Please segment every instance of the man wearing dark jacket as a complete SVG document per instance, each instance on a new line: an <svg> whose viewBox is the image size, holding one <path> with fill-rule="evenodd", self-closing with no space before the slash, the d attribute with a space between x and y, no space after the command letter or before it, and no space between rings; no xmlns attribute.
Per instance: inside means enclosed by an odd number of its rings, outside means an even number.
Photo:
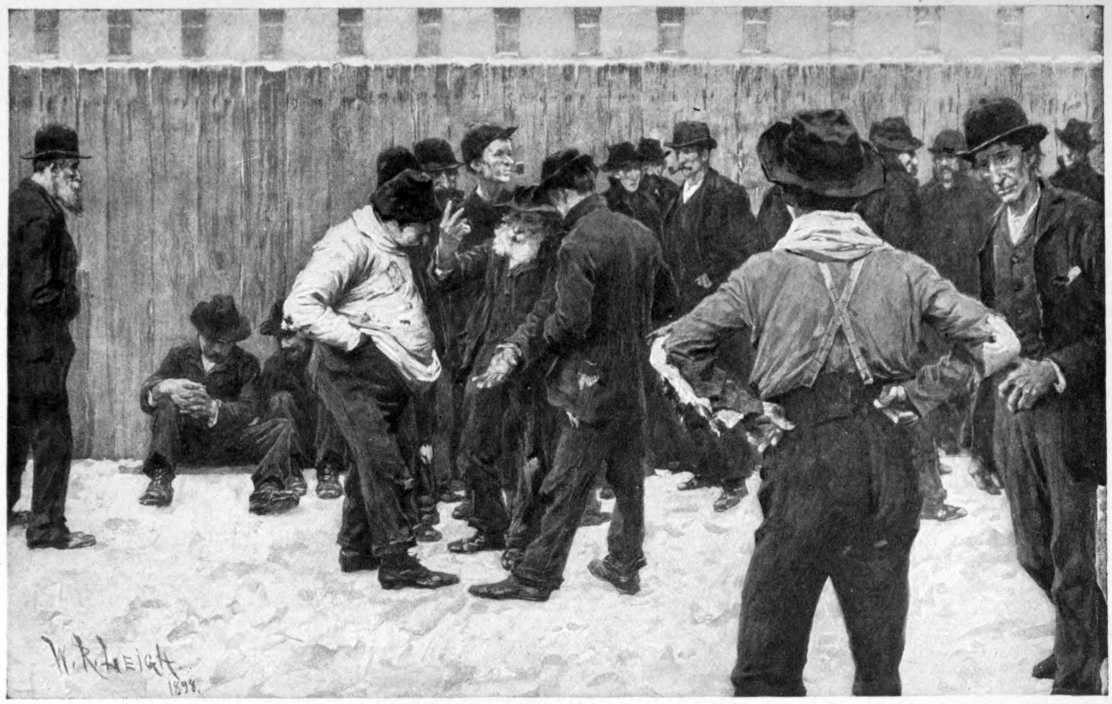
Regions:
<svg viewBox="0 0 1112 704"><path fill-rule="evenodd" d="M1010 508L1020 564L1053 603L1057 613L1053 653L1034 667L1033 677L1054 679L1052 694L1100 694L1101 665L1107 653L1107 605L1096 581L1095 558L1096 486L1106 481L1105 393L1104 232L1101 206L1080 195L1055 188L1037 177L1041 142L1048 132L1043 125L1029 123L1021 105L1007 97L978 100L964 115L964 133L969 148L963 155L986 173L1003 206L990 225L980 258L983 301L1004 315L1018 335L1022 346L1019 360L990 381L998 389L994 421L994 459L1002 474Z"/></svg>
<svg viewBox="0 0 1112 704"><path fill-rule="evenodd" d="M1088 155L1096 144L1090 134L1091 124L1071 117L1064 130L1054 130L1058 139L1065 147L1065 154L1058 157L1059 169L1049 179L1050 184L1058 188L1069 190L1079 193L1102 205L1104 201L1104 177L1092 167Z"/></svg>
<svg viewBox="0 0 1112 704"><path fill-rule="evenodd" d="M553 313L544 321L542 334L518 345L504 346L489 364L484 383L504 380L507 373L546 357L553 359L547 378L547 400L565 414L551 470L540 487L541 501L545 508L538 532L506 581L470 587L470 593L484 598L544 601L559 587L579 519L602 465L617 500L608 535L609 555L588 565L591 573L630 595L640 590L638 572L644 565L643 476L642 472L644 399L641 358L647 354L644 340L654 316L654 306L671 304L672 282L662 259L658 241L647 228L627 217L609 211L602 197L594 193L595 167L590 156L572 149L552 154L543 161L541 188L563 216L567 233L557 255L556 299Z"/></svg>
<svg viewBox="0 0 1112 704"><path fill-rule="evenodd" d="M258 395L259 360L236 344L250 335L250 323L239 313L231 296L215 295L211 301L197 303L189 318L197 332L197 340L171 349L155 372L142 383L140 391L140 407L152 417L152 437L142 471L152 480L138 501L143 505L167 507L173 500L173 481L179 461L237 462L246 460L259 462L252 476L254 490L249 498L249 511L260 515L286 512L299 504L299 494L288 487L293 476L293 456L296 444L293 421L285 416L259 420Z"/></svg>
<svg viewBox="0 0 1112 704"><path fill-rule="evenodd" d="M66 225L65 211L78 214L82 211L80 160L88 157L79 153L77 132L54 123L39 130L35 135L33 152L20 158L32 160L32 176L21 181L9 199L8 254L8 425L7 448L8 495L7 514L8 526L26 524L26 542L32 548L80 549L95 544L94 536L68 529L64 513L72 449L72 431L65 380L75 350L68 323L79 314L80 300L76 284L77 252ZM20 498L22 478L29 450L34 463L30 514L12 511Z"/></svg>
<svg viewBox="0 0 1112 704"><path fill-rule="evenodd" d="M461 253L456 250L460 242L443 238L436 249L435 272L439 290L447 290L476 279L483 280L482 294L467 321L457 373L464 379L485 369L502 345L511 340L544 296L554 288L555 253L559 246L558 229L559 214L554 207L536 196L536 188L518 188L503 223L495 230L495 238ZM506 547L506 533L510 526L510 512L502 492L513 496L518 485L518 472L527 459L524 455L526 429L534 425L536 387L542 382L535 366L520 373L508 383L491 388L481 389L471 380L466 381L459 465L464 468L473 507L467 523L476 530L472 536L448 544L450 552L467 554Z"/></svg>
<svg viewBox="0 0 1112 704"><path fill-rule="evenodd" d="M912 251L919 237L922 215L918 181L909 171L915 151L922 146L922 141L913 136L909 127L903 117L890 117L872 124L869 135L869 140L882 156L885 170L885 181L884 188L864 199L859 205L859 212L877 235L897 248Z"/></svg>
<svg viewBox="0 0 1112 704"><path fill-rule="evenodd" d="M601 167L602 171L610 173L608 190L604 193L608 206L611 210L633 218L647 227L659 237L662 225L660 208L653 194L649 189L650 182L645 179L642 164L637 151L631 142L627 141L608 147L608 159Z"/></svg>
<svg viewBox="0 0 1112 704"><path fill-rule="evenodd" d="M760 500L763 516L743 587L736 665L731 676L736 696L804 696L803 672L813 616L826 581L831 580L844 614L855 665L854 695L898 695L908 598L909 553L918 528L919 493L909 460L907 428L980 368L990 370L1014 357L1019 345L1005 324L977 301L964 296L923 261L882 241L853 209L856 201L882 187L885 173L876 152L863 143L843 110L797 112L790 123L778 122L761 135L757 149L766 178L781 185L794 219L790 230L771 251L751 257L693 311L675 323L657 346L697 394L690 402L713 423L726 427L740 422L764 445L774 446L763 464ZM924 323L959 343L975 366L955 360L917 371L912 358ZM729 338L739 329L750 333L756 347L751 377L739 379L714 366ZM1012 340L993 356L985 351L994 336Z"/></svg>
<svg viewBox="0 0 1112 704"><path fill-rule="evenodd" d="M642 167L643 174L642 178L646 192L651 196L663 216L663 211L680 192L679 188L675 182L665 176L667 152L663 149L660 140L644 137L639 140L637 151L637 155Z"/></svg>

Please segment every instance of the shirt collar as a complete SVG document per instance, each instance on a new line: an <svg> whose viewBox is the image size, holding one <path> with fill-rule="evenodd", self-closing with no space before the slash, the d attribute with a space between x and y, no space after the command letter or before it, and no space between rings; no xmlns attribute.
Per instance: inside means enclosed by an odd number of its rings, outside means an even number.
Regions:
<svg viewBox="0 0 1112 704"><path fill-rule="evenodd" d="M402 253L400 249L386 231L373 206L368 205L353 212L351 218L357 229L371 240L379 248L390 253Z"/></svg>

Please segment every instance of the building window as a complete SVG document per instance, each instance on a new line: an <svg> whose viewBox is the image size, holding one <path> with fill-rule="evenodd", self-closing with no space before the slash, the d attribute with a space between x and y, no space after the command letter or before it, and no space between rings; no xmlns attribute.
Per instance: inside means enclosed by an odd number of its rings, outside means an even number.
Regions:
<svg viewBox="0 0 1112 704"><path fill-rule="evenodd" d="M34 10L34 36L36 53L42 55L57 55L59 51L59 10Z"/></svg>
<svg viewBox="0 0 1112 704"><path fill-rule="evenodd" d="M574 11L576 50L577 56L597 56L600 52L600 22L601 8L593 7L576 7Z"/></svg>
<svg viewBox="0 0 1112 704"><path fill-rule="evenodd" d="M914 7L916 49L921 52L937 53L940 49L940 31L941 7Z"/></svg>
<svg viewBox="0 0 1112 704"><path fill-rule="evenodd" d="M770 7L743 7L743 36L742 51L746 53L765 53L769 52L768 43L768 29L771 11Z"/></svg>
<svg viewBox="0 0 1112 704"><path fill-rule="evenodd" d="M683 38L684 16L685 11L683 7L657 7L659 53L667 55L679 55L683 53Z"/></svg>
<svg viewBox="0 0 1112 704"><path fill-rule="evenodd" d="M441 34L442 10L438 8L419 8L417 11L418 55L422 57L439 56L441 52Z"/></svg>
<svg viewBox="0 0 1112 704"><path fill-rule="evenodd" d="M997 48L1005 51L1022 49L1023 41L1023 7L1001 7L997 9Z"/></svg>
<svg viewBox="0 0 1112 704"><path fill-rule="evenodd" d="M494 12L495 16L495 54L503 56L518 56L520 52L520 26L521 10L517 8L495 8Z"/></svg>
<svg viewBox="0 0 1112 704"><path fill-rule="evenodd" d="M1087 9L1085 16L1089 24L1091 41L1090 50L1099 53L1103 53L1103 6L1095 6Z"/></svg>
<svg viewBox="0 0 1112 704"><path fill-rule="evenodd" d="M206 31L207 14L205 10L182 10L181 15L181 35L183 56L189 58L205 57Z"/></svg>
<svg viewBox="0 0 1112 704"><path fill-rule="evenodd" d="M107 14L108 34L108 50L109 58L126 58L131 56L132 14L131 10L109 10Z"/></svg>
<svg viewBox="0 0 1112 704"><path fill-rule="evenodd" d="M339 53L343 56L360 56L364 54L364 42L363 31L364 13L363 9L343 8L338 10L339 42Z"/></svg>
<svg viewBox="0 0 1112 704"><path fill-rule="evenodd" d="M261 58L279 58L282 53L285 10L279 9L259 9L259 54Z"/></svg>
<svg viewBox="0 0 1112 704"><path fill-rule="evenodd" d="M855 8L851 7L830 7L829 12L829 40L830 52L834 54L847 54L853 51Z"/></svg>

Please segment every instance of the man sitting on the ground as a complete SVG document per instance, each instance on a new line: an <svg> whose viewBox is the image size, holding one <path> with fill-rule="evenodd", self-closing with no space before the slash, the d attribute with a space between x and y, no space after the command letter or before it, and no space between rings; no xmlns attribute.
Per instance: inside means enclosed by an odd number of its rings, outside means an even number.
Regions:
<svg viewBox="0 0 1112 704"><path fill-rule="evenodd" d="M255 400L250 387L260 374L257 359L235 344L250 335L250 323L239 313L231 296L215 295L210 302L198 302L189 319L198 332L196 340L171 349L156 372L142 384L139 401L144 412L152 416L152 439L142 470L152 480L139 500L143 505L168 506L173 498L172 482L178 461L233 462L258 461L252 480L255 488L249 499L249 511L259 514L281 513L298 505L299 495L288 488L294 435L293 423L286 417L258 421Z"/></svg>

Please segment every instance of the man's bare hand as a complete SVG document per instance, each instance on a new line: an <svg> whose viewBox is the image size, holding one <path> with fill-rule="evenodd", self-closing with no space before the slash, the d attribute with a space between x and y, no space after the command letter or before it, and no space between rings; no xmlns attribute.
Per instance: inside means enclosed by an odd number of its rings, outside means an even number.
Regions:
<svg viewBox="0 0 1112 704"><path fill-rule="evenodd" d="M712 283L708 275L704 273L695 279L695 284L705 289L708 289L712 288Z"/></svg>
<svg viewBox="0 0 1112 704"><path fill-rule="evenodd" d="M745 420L746 435L748 442L760 452L764 452L767 448L777 446L782 439L785 432L795 429L795 424L786 418L783 407L778 404L767 402L762 402L762 413L757 416L751 416Z"/></svg>
<svg viewBox="0 0 1112 704"><path fill-rule="evenodd" d="M472 378L477 388L488 389L503 384L519 363L519 355L513 346L501 346L496 352L492 358L485 372Z"/></svg>
<svg viewBox="0 0 1112 704"><path fill-rule="evenodd" d="M444 270L451 269L454 265L456 255L463 237L471 231L470 223L464 218L464 211L462 206L453 209L453 203L449 202L444 209L439 228L439 238L436 250L436 266Z"/></svg>
<svg viewBox="0 0 1112 704"><path fill-rule="evenodd" d="M879 410L895 424L907 426L914 424L919 420L918 414L908 400L906 390L901 384L892 384L883 388L880 394L874 401L874 406Z"/></svg>
<svg viewBox="0 0 1112 704"><path fill-rule="evenodd" d="M1017 367L1008 374L1000 385L998 392L1001 398L1005 398L1008 409L1013 412L1031 409L1039 399L1053 388L1058 379L1057 372L1053 364L1047 360L1035 360L1021 358Z"/></svg>
<svg viewBox="0 0 1112 704"><path fill-rule="evenodd" d="M203 384L186 379L167 379L160 382L154 389L156 397L169 397L178 408L183 410L200 400L207 401L209 397Z"/></svg>

